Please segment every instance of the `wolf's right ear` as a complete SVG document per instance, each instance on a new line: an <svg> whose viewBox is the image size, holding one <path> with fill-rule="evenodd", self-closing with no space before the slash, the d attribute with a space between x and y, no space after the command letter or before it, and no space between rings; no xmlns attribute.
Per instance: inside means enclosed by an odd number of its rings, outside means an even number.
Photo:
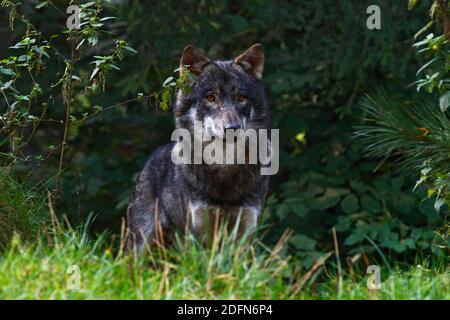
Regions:
<svg viewBox="0 0 450 320"><path fill-rule="evenodd" d="M211 63L210 59L204 55L202 51L192 45L188 45L184 48L180 63L180 68L182 72L186 67L184 66L188 65L187 69L192 73L197 75L201 73L206 66Z"/></svg>

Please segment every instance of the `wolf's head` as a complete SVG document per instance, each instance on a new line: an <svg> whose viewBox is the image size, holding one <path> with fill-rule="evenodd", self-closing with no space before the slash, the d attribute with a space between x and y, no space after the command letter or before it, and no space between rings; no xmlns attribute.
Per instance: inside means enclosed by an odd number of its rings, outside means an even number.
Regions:
<svg viewBox="0 0 450 320"><path fill-rule="evenodd" d="M203 124L204 130L218 138L224 139L227 129L256 129L269 128L269 118L266 97L261 81L264 64L264 50L261 44L255 44L233 60L224 61L212 60L203 54L203 52L191 45L185 46L180 63L181 73L187 70L196 77L193 82L191 92L179 92L175 108L176 127L187 129L192 132L194 121L199 121Z"/></svg>

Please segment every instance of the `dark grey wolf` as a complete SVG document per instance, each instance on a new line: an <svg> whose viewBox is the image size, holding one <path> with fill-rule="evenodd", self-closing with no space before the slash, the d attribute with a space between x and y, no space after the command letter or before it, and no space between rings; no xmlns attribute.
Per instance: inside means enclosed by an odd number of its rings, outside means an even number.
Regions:
<svg viewBox="0 0 450 320"><path fill-rule="evenodd" d="M227 218L235 223L239 221L238 229L241 233L255 228L265 200L270 177L259 174L260 164L175 164L170 160L174 142L160 147L153 152L139 176L138 180L129 202L127 214L127 248L137 253L141 252L146 243L169 241L177 230L191 230L198 238L206 234L206 221L210 221L211 216ZM211 60L203 52L191 45L185 46L180 63L181 73L187 69L196 76L189 92L179 91L174 108L175 128L184 128L192 132L194 121L212 122L212 130L217 137L223 138L227 129L269 129L269 111L266 95L261 80L264 63L264 50L262 45L255 44L233 60L223 61Z"/></svg>

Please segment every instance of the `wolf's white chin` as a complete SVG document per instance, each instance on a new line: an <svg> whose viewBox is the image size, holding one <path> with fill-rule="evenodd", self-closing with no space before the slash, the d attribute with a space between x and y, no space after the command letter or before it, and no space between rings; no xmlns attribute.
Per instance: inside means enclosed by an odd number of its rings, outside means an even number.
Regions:
<svg viewBox="0 0 450 320"><path fill-rule="evenodd" d="M204 126L203 130L204 136L214 137L217 139L224 139L224 135L223 130L218 130L212 117L206 117L204 121Z"/></svg>

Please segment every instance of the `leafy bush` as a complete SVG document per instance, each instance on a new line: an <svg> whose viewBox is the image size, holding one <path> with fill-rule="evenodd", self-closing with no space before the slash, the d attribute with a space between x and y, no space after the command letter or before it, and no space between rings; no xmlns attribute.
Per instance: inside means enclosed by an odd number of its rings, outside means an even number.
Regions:
<svg viewBox="0 0 450 320"><path fill-rule="evenodd" d="M416 73L421 78L414 83L418 91L425 88L428 93L438 92L440 97L433 96L426 101L422 97L413 101L394 98L387 93L382 91L376 95L367 97L362 104L365 114L365 124L359 127L355 135L364 144L368 155L380 158L384 161L392 158L400 169L406 169L420 175L414 187L423 186L427 188L426 197L434 199L435 218L429 219L430 224L442 230L434 237L432 231L414 230L414 237L405 240L404 244L415 249L415 243L424 248L435 239L431 248L444 255L449 248L448 229L448 206L450 202L449 187L450 168L448 158L448 148L449 144L448 131L450 124L447 111L448 105L447 97L449 93L448 62L450 55L448 44L450 40L450 15L449 2L444 0L436 0L431 3L430 14L431 21L416 34L415 38L421 36L433 26L442 34L436 36L431 32L413 45L426 60ZM419 239L420 235L426 235L425 239Z"/></svg>

